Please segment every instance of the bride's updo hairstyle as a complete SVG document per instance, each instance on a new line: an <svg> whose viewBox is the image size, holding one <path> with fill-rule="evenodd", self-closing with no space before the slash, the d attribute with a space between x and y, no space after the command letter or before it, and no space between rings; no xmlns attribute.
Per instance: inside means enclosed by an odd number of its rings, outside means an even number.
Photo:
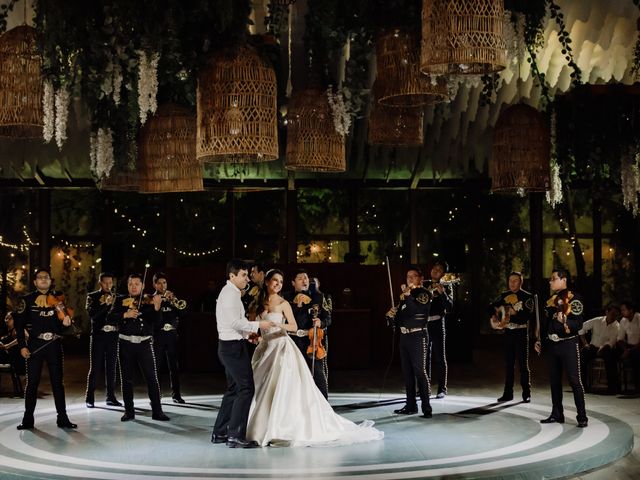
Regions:
<svg viewBox="0 0 640 480"><path fill-rule="evenodd" d="M262 288L259 293L256 312L256 315L260 315L265 309L265 303L267 302L269 295L267 285L270 280L277 274L281 275L284 280L284 275L282 271L278 269L271 269L266 272Z"/></svg>

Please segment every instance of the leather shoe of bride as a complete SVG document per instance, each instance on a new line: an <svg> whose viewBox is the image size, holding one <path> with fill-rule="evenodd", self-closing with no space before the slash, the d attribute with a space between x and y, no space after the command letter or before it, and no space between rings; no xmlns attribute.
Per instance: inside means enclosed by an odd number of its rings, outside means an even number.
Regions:
<svg viewBox="0 0 640 480"><path fill-rule="evenodd" d="M394 411L395 414L408 415L410 415L418 413L417 407L412 409L406 406L402 408L395 410Z"/></svg>
<svg viewBox="0 0 640 480"><path fill-rule="evenodd" d="M255 441L250 441L243 439L233 437L229 437L227 440L226 445L231 448L258 448L259 444Z"/></svg>
<svg viewBox="0 0 640 480"><path fill-rule="evenodd" d="M551 414L548 418L541 420L540 419L540 423L544 424L555 423L559 423L561 424L565 422L564 416L560 417L556 417L552 415Z"/></svg>

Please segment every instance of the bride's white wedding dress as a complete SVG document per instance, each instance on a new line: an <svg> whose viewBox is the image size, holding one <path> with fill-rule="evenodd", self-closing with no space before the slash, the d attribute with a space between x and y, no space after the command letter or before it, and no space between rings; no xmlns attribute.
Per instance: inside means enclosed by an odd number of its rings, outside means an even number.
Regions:
<svg viewBox="0 0 640 480"><path fill-rule="evenodd" d="M255 393L248 420L247 439L254 440L263 446L271 445L304 446L334 446L365 442L382 439L385 434L373 427L372 420L356 424L335 413L327 401L316 386L306 362L297 346L282 328L276 327L262 333L262 340L256 349L252 359ZM284 316L280 313L267 313L263 319L281 324Z"/></svg>

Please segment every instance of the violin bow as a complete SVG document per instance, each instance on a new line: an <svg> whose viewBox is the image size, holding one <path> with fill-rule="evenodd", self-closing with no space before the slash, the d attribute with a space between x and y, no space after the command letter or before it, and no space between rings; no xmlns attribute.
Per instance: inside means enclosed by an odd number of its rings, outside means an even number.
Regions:
<svg viewBox="0 0 640 480"><path fill-rule="evenodd" d="M534 302L536 317L536 333L535 331L536 338L536 342L540 342L541 341L540 336L540 319L539 314L538 295L534 293ZM540 354L538 351L538 355Z"/></svg>
<svg viewBox="0 0 640 480"><path fill-rule="evenodd" d="M149 265L148 260L146 264L145 263L145 268L143 276L142 285L141 291L138 303L138 307L137 310L140 310L142 299L143 298L146 279L148 269Z"/></svg>
<svg viewBox="0 0 640 480"><path fill-rule="evenodd" d="M394 299L393 289L391 276L389 260L388 255L386 258L385 256L388 276L388 279L390 291L391 306L392 308L395 306Z"/></svg>

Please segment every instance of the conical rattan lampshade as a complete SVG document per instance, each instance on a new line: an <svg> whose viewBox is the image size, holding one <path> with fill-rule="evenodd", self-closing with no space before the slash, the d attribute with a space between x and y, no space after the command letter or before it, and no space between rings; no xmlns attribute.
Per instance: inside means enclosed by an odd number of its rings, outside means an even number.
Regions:
<svg viewBox="0 0 640 480"><path fill-rule="evenodd" d="M139 191L140 183L138 172L125 170L119 170L114 165L109 176L102 179L99 183L99 187L101 190L112 191L131 191L129 192Z"/></svg>
<svg viewBox="0 0 640 480"><path fill-rule="evenodd" d="M197 103L197 127L196 156L202 162L240 162L240 163L269 161L278 159L277 115L277 96L276 77L273 68L260 58L253 48L244 45L233 54L217 52L198 76Z"/></svg>
<svg viewBox="0 0 640 480"><path fill-rule="evenodd" d="M43 87L41 72L41 58L38 53L36 45L36 29L23 24L6 32L0 38L0 137L19 138L41 138L43 125L42 95Z"/></svg>
<svg viewBox="0 0 640 480"><path fill-rule="evenodd" d="M166 104L159 107L155 115L149 119L141 131L139 145L140 173L140 193L157 193L203 191L203 165L196 157L196 116L187 108L173 104Z"/></svg>
<svg viewBox="0 0 640 480"><path fill-rule="evenodd" d="M443 79L433 82L429 76L421 74L419 67L420 58L419 47L419 41L415 35L397 30L383 34L379 39L376 46L377 68L377 76L376 81L379 103L393 107L418 107L443 101L447 99L447 86Z"/></svg>
<svg viewBox="0 0 640 480"><path fill-rule="evenodd" d="M291 170L326 172L344 172L346 168L345 137L336 132L330 106L325 92L317 88L309 88L294 93L288 109L287 126L286 169Z"/></svg>
<svg viewBox="0 0 640 480"><path fill-rule="evenodd" d="M422 36L420 70L426 74L485 74L499 71L505 68L507 63L507 53L503 30L504 14L504 0L423 0L422 23Z"/></svg>
<svg viewBox="0 0 640 480"><path fill-rule="evenodd" d="M549 189L550 181L550 137L548 128L542 114L532 107L522 104L518 104L509 107L501 114L494 129L493 136L492 158L490 165L490 175L492 179L492 192L515 192L520 193L545 191Z"/></svg>
<svg viewBox="0 0 640 480"><path fill-rule="evenodd" d="M372 100L372 106L368 124L368 143L372 145L399 146L422 146L424 138L423 121L424 114L421 107L408 108L388 107ZM377 89L374 83L374 96Z"/></svg>

